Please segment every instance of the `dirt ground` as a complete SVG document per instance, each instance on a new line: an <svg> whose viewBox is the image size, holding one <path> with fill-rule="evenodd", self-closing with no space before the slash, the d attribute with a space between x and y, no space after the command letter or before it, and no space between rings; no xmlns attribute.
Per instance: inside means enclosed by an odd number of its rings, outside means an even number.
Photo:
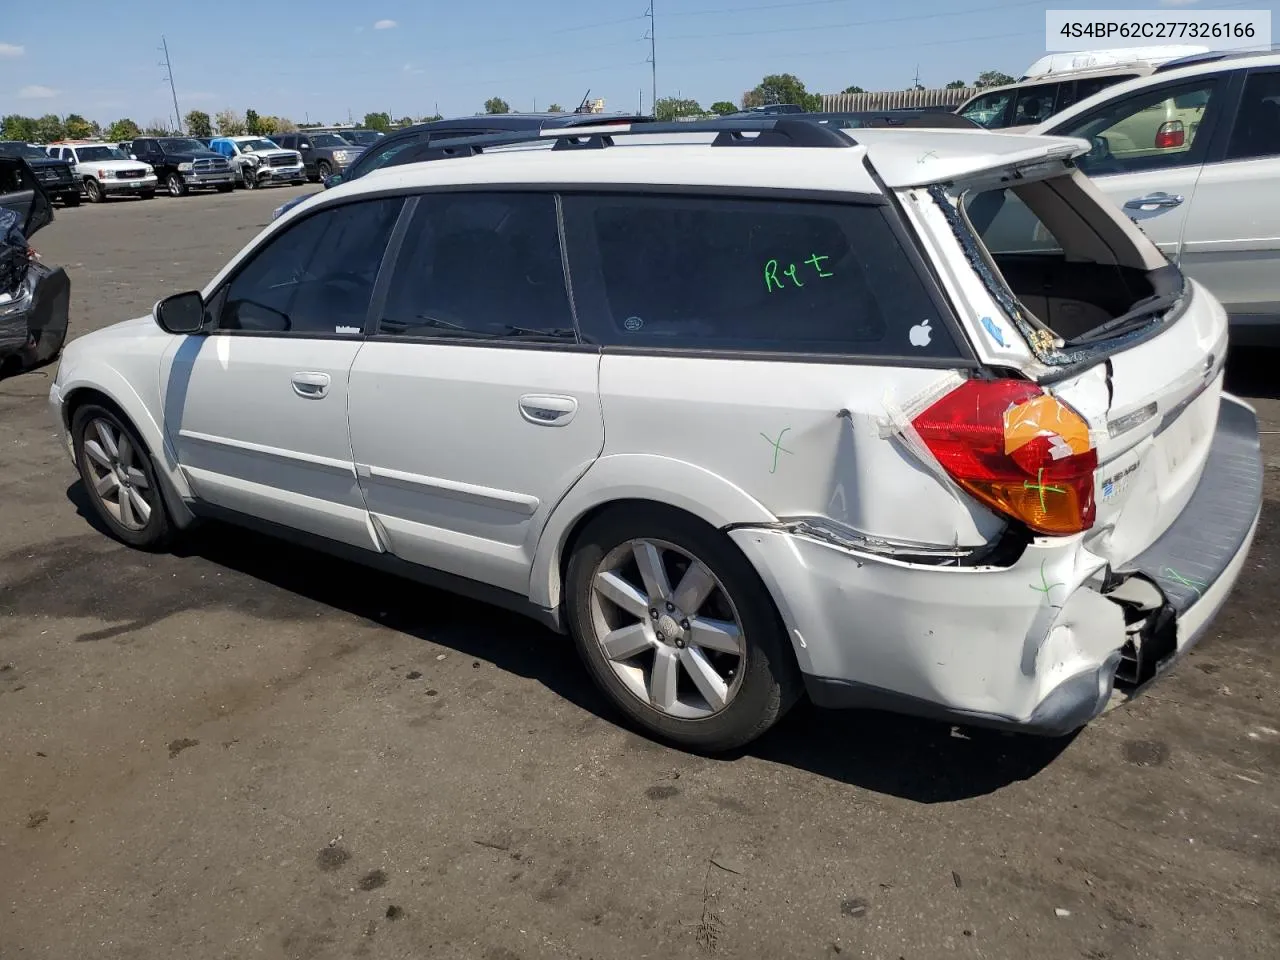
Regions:
<svg viewBox="0 0 1280 960"><path fill-rule="evenodd" d="M723 957L1031 958L1274 958L1280 955L1280 655L1275 644L1280 480L1280 353L1232 358L1233 389L1259 399L1269 460L1263 524L1236 594L1200 647L1149 695L1064 742L986 735L874 713L827 714L803 706L743 755L717 761L684 755L626 731L586 678L568 643L514 616L228 528L207 528L175 554L151 556L121 547L94 528L72 467L56 442L45 404L52 368L0 381L0 958L474 958L495 960ZM201 286L295 189L61 209L35 246L72 274L74 335L145 312L160 295Z"/></svg>

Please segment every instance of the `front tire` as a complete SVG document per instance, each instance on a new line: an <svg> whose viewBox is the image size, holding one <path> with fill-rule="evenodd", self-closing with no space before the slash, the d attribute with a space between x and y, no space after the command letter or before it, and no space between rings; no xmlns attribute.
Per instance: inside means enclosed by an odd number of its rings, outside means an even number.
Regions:
<svg viewBox="0 0 1280 960"><path fill-rule="evenodd" d="M319 161L317 165L317 170L319 182L323 182L332 174L332 166L326 161Z"/></svg>
<svg viewBox="0 0 1280 960"><path fill-rule="evenodd" d="M77 467L94 510L116 538L133 547L151 550L162 548L171 538L172 530L151 458L146 446L128 421L107 407L90 403L77 409L72 419L72 435Z"/></svg>
<svg viewBox="0 0 1280 960"><path fill-rule="evenodd" d="M170 173L166 179L166 187L170 196L177 197L187 196L188 188L183 179L178 173Z"/></svg>
<svg viewBox="0 0 1280 960"><path fill-rule="evenodd" d="M642 506L606 512L589 523L578 539L567 568L565 604L569 628L583 660L593 678L628 719L646 731L679 746L702 752L720 752L741 747L769 729L798 698L802 685L788 638L764 585L748 561L722 533L681 512L658 506Z"/></svg>
<svg viewBox="0 0 1280 960"><path fill-rule="evenodd" d="M87 178L84 182L87 196L90 202L95 203L102 203L105 199L105 194L99 182L93 178Z"/></svg>

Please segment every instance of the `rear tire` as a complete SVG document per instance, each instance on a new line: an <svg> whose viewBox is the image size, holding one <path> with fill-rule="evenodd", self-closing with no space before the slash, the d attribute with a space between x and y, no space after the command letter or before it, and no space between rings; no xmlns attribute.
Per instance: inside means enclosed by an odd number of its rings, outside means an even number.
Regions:
<svg viewBox="0 0 1280 960"><path fill-rule="evenodd" d="M633 724L670 743L700 752L722 752L743 746L767 731L799 697L803 685L788 637L759 574L725 535L693 517L668 507L644 505L609 511L592 520L577 538L565 577L565 606L570 633L593 679Z"/></svg>
<svg viewBox="0 0 1280 960"><path fill-rule="evenodd" d="M88 497L96 513L115 537L128 545L147 550L159 550L171 540L172 529L150 453L132 425L114 410L89 402L75 411L71 427L76 463Z"/></svg>
<svg viewBox="0 0 1280 960"><path fill-rule="evenodd" d="M86 193L90 202L95 203L102 203L105 199L105 194L99 182L91 177L84 180Z"/></svg>

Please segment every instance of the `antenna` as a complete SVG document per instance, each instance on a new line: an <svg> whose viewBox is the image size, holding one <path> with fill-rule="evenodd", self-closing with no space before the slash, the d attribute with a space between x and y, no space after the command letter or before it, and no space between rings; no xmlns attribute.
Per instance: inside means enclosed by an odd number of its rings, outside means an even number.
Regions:
<svg viewBox="0 0 1280 960"><path fill-rule="evenodd" d="M589 87L586 93L575 110L574 114L580 114L589 112L588 103L591 91Z"/></svg>
<svg viewBox="0 0 1280 960"><path fill-rule="evenodd" d="M170 86L175 114L175 123L178 133L184 133L182 116L178 104L166 38L162 34L162 51L164 55L164 61L162 65L166 71L166 79Z"/></svg>
<svg viewBox="0 0 1280 960"><path fill-rule="evenodd" d="M917 89L920 87L919 78L919 65L917 64L916 66L914 79L913 84L913 89Z"/></svg>
<svg viewBox="0 0 1280 960"><path fill-rule="evenodd" d="M651 106L656 120L656 33L654 17L654 4L657 0L650 0L650 5L644 16L649 19L649 26L646 37L650 42L650 54L647 61L651 64L652 87Z"/></svg>

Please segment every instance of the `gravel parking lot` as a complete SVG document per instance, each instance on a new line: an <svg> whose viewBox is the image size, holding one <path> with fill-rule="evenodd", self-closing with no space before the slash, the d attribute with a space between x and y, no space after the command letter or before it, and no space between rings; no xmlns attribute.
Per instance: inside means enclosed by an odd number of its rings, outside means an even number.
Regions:
<svg viewBox="0 0 1280 960"><path fill-rule="evenodd" d="M146 555L120 546L93 527L78 479L55 439L45 405L52 367L0 381L0 958L406 957L481 958L797 957L1196 958L1280 957L1280 658L1275 641L1280 572L1270 564L1280 542L1280 412L1272 354L1232 358L1232 388L1256 399L1267 433L1267 509L1242 581L1212 633L1154 692L1064 742L989 735L872 713L826 714L803 706L740 757L711 760L669 751L625 730L589 682L566 641L514 616L229 528L207 527L174 554ZM47 260L67 266L73 282L72 336L146 312L159 296L202 285L298 188L62 208L35 244Z"/></svg>

